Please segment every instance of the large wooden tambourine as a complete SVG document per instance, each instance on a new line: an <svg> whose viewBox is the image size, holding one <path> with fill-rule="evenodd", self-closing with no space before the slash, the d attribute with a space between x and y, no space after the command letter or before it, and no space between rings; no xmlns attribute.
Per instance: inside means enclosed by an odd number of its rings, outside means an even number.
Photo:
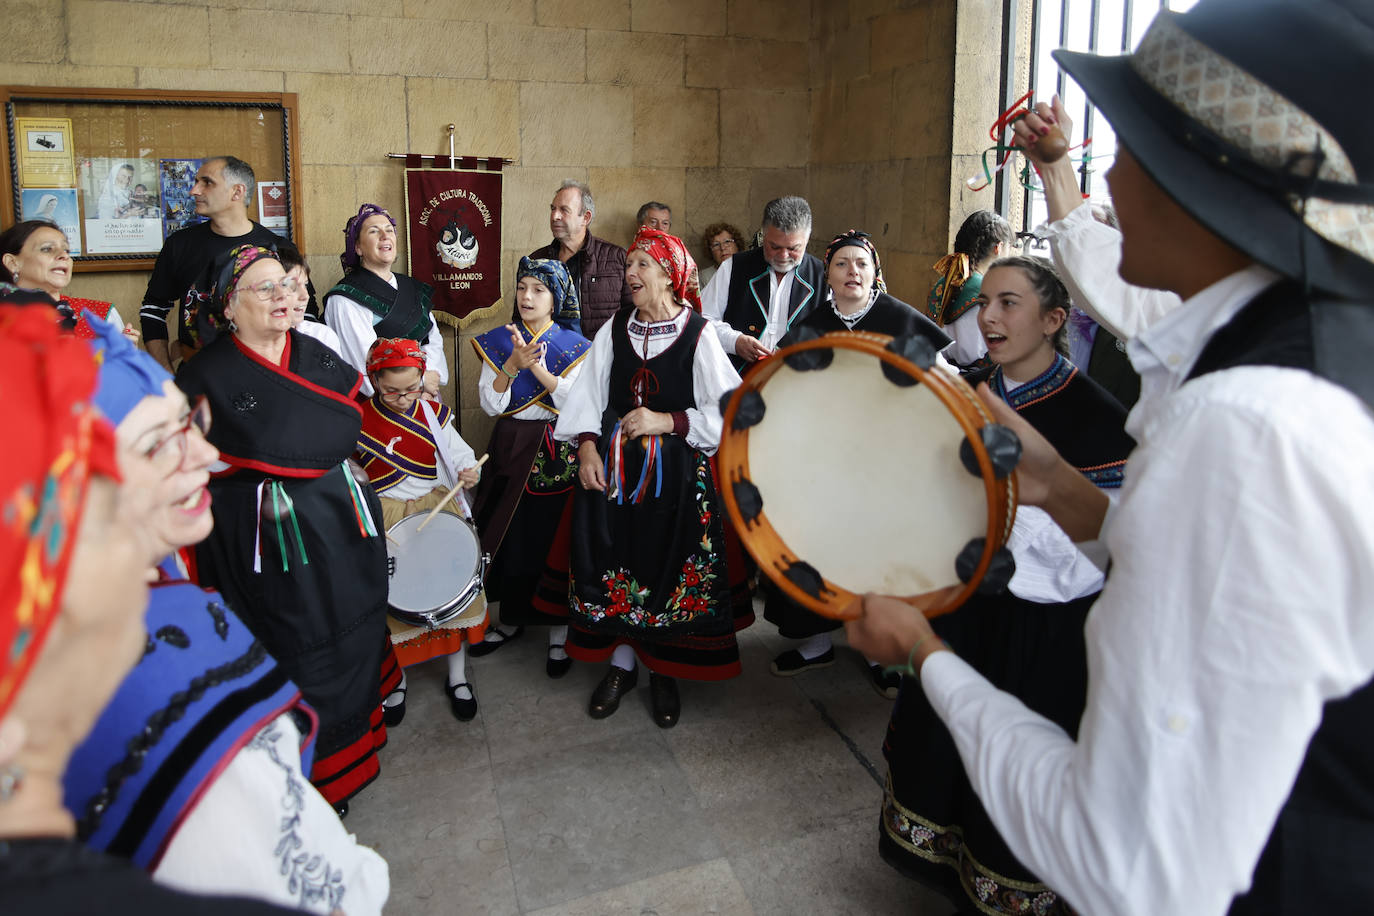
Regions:
<svg viewBox="0 0 1374 916"><path fill-rule="evenodd" d="M869 592L900 597L932 617L955 609L977 591L1001 591L1015 570L1006 544L1015 516L1015 468L1021 447L1013 431L994 423L974 391L956 375L936 366L935 352L925 339L843 331L821 337L811 334L749 369L740 386L723 399L724 429L718 455L724 504L743 542L764 573L791 599L824 616L844 619L858 614L857 597Z"/></svg>

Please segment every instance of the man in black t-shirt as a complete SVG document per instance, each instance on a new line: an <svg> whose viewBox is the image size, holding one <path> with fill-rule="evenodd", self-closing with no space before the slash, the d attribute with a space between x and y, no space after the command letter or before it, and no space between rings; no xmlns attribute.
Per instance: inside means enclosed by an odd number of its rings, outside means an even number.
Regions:
<svg viewBox="0 0 1374 916"><path fill-rule="evenodd" d="M184 358L194 351L196 345L178 320L178 306L193 285L204 294L209 292L211 266L223 255L246 243L272 248L281 238L248 218L247 211L255 184L253 169L245 162L232 156L218 156L204 160L197 172L191 194L197 215L207 217L209 221L179 230L167 238L157 258L140 310L142 336L149 353L168 370L172 370L169 351L169 319L176 324ZM314 312L313 289L309 311Z"/></svg>

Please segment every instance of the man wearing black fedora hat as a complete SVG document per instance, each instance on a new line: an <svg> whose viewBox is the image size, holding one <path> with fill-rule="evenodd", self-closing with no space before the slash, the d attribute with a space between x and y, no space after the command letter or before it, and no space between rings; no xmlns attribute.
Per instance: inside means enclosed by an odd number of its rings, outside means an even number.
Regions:
<svg viewBox="0 0 1374 916"><path fill-rule="evenodd" d="M1090 691L1076 741L991 686L936 639L924 619L893 599L866 597L863 618L849 625L850 643L872 657L907 663L949 729L981 800L1015 855L1081 913L1221 914L1365 912L1374 894L1374 609L1374 184L1374 131L1349 98L1374 72L1374 6L1365 0L1202 0L1189 13L1160 13L1133 55L1116 58L1057 52L1056 58L1115 127L1121 147L1108 178L1122 230L1120 276L1129 283L1176 293L1183 305L1160 310L1127 345L1143 389L1127 427L1138 442L1116 503L1111 504L996 399L984 400L1023 439L1019 499L1046 508L1077 542L1100 541L1111 559L1108 581L1087 623ZM1049 126L1033 115L1020 135Z"/></svg>

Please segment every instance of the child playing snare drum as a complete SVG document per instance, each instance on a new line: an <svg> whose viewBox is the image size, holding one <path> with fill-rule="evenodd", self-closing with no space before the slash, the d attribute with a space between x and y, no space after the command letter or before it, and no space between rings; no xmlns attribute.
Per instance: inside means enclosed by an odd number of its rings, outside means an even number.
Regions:
<svg viewBox="0 0 1374 916"><path fill-rule="evenodd" d="M375 395L362 405L363 423L358 442L358 457L380 499L387 530L407 516L429 511L441 503L454 486L470 487L478 482L480 472L473 451L454 429L450 407L424 399L423 378L426 366L425 350L415 340L378 338L369 349L366 367ZM445 654L448 659L447 692L454 716L461 721L474 719L477 709L475 695L465 673L467 642L481 642L487 626L486 601L480 594L464 612L433 630L421 629L388 617L395 650L402 669ZM400 684L383 700L387 726L398 724L403 717L407 683L403 673ZM466 518L468 511L461 495L450 502L445 510Z"/></svg>

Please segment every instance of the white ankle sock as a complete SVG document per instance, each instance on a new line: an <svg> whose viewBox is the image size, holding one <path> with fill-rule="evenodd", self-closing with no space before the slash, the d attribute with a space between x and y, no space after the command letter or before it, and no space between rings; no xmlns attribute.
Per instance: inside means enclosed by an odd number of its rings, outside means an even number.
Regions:
<svg viewBox="0 0 1374 916"><path fill-rule="evenodd" d="M548 659L561 661L569 657L563 647L565 646L568 632L568 626L549 627L549 644Z"/></svg>
<svg viewBox="0 0 1374 916"><path fill-rule="evenodd" d="M383 706L389 708L404 702L406 694L402 692L407 686L407 679L404 671L402 671L402 678L398 687L386 696L383 700Z"/></svg>
<svg viewBox="0 0 1374 916"><path fill-rule="evenodd" d="M796 648L804 659L810 660L820 656L831 650L833 643L829 633L822 633L809 638Z"/></svg>
<svg viewBox="0 0 1374 916"><path fill-rule="evenodd" d="M637 663L633 648L627 644L621 644L615 648L611 660L612 665L627 671L634 671L636 667Z"/></svg>
<svg viewBox="0 0 1374 916"><path fill-rule="evenodd" d="M513 635L516 629L515 627L504 627L498 623L490 627L484 636L484 642L500 642Z"/></svg>

